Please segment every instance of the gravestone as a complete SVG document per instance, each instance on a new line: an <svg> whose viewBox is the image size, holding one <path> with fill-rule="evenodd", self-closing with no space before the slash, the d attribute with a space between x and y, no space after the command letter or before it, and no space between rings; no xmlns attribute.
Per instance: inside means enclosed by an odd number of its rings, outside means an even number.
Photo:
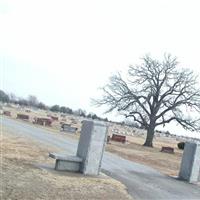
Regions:
<svg viewBox="0 0 200 200"><path fill-rule="evenodd" d="M186 142L184 147L184 151L182 159L181 166L179 174L179 178L187 181L190 183L195 183L199 181L200 181L200 143L194 143Z"/></svg>
<svg viewBox="0 0 200 200"><path fill-rule="evenodd" d="M42 125L45 126L51 126L52 122L53 121L49 118L36 118L38 117L34 118L34 119L33 123L36 124Z"/></svg>
<svg viewBox="0 0 200 200"><path fill-rule="evenodd" d="M125 143L126 141L126 136L119 135L115 134L113 134L111 139L114 141Z"/></svg>
<svg viewBox="0 0 200 200"><path fill-rule="evenodd" d="M17 119L28 120L29 120L29 115L21 114L17 114Z"/></svg>
<svg viewBox="0 0 200 200"><path fill-rule="evenodd" d="M83 159L80 170L83 174L90 175L98 175L100 171L101 163L104 150L104 148L107 138L107 131L108 127L104 125L106 124L105 123L97 121L88 121L84 120L82 125L81 134L78 146L77 155L79 157Z"/></svg>
<svg viewBox="0 0 200 200"><path fill-rule="evenodd" d="M73 126L72 128L70 124L62 124L61 126L61 130L66 132L75 133L76 133L76 132L78 128L74 127Z"/></svg>
<svg viewBox="0 0 200 200"><path fill-rule="evenodd" d="M170 147L162 147L161 152L163 152L173 154L174 152L174 148Z"/></svg>
<svg viewBox="0 0 200 200"><path fill-rule="evenodd" d="M3 114L7 116L11 116L11 112L9 111L3 111Z"/></svg>

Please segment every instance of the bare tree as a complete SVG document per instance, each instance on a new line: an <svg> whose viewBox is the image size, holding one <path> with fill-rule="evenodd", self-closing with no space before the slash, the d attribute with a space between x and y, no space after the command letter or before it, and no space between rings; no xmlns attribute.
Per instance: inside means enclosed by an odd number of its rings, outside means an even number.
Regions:
<svg viewBox="0 0 200 200"><path fill-rule="evenodd" d="M28 102L29 106L37 107L36 106L38 105L38 101L37 97L33 95L29 95L28 98Z"/></svg>
<svg viewBox="0 0 200 200"><path fill-rule="evenodd" d="M102 88L104 93L102 98L98 100L94 100L96 105L100 106L103 105L107 105L109 109L106 111L109 112L116 110L127 117L131 117L139 124L147 130L147 136L144 145L147 146L152 147L155 128L160 125L164 125L173 121L175 121L187 129L194 131L200 131L200 118L195 116L191 117L185 112L185 108L189 107L192 108L194 113L200 113L200 92L198 78L190 69L178 69L177 67L178 63L176 58L173 58L169 55L165 56L163 61L158 61L146 55L143 59L143 64L136 66L130 66L128 72L127 79L123 79L121 73L111 76L109 84Z"/></svg>

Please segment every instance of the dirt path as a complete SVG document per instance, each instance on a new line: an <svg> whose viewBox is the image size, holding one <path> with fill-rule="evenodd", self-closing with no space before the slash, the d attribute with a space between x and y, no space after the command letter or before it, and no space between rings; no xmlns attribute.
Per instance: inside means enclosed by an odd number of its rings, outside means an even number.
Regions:
<svg viewBox="0 0 200 200"><path fill-rule="evenodd" d="M107 176L101 174L99 178L93 177L86 177L80 174L70 173L59 173L53 170L52 168L54 161L48 158L48 151L59 151L59 149L43 146L23 138L15 136L9 134L5 127L3 130L3 136L1 136L1 154L2 158L1 163L1 192L0 190L1 199L34 199L85 199L132 199L127 193L125 186L119 182ZM46 167L40 167L41 163L46 165ZM48 165L52 167L48 168Z"/></svg>

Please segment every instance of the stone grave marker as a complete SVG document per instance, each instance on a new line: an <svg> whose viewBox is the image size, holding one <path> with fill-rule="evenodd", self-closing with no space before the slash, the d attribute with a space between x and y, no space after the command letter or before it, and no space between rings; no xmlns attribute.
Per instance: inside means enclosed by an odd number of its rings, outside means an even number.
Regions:
<svg viewBox="0 0 200 200"><path fill-rule="evenodd" d="M76 132L78 128L74 127L70 127L72 126L69 124L65 124L64 122L61 126L61 131L73 133L77 133Z"/></svg>

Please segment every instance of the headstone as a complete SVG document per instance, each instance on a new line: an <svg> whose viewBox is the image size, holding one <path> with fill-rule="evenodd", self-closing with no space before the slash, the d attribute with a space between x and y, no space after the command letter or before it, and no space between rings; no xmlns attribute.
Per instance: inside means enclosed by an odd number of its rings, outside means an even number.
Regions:
<svg viewBox="0 0 200 200"><path fill-rule="evenodd" d="M62 130L72 133L76 133L76 132L78 128L74 127L66 127Z"/></svg>
<svg viewBox="0 0 200 200"><path fill-rule="evenodd" d="M174 152L174 148L170 147L162 147L161 152L169 153L173 154Z"/></svg>
<svg viewBox="0 0 200 200"><path fill-rule="evenodd" d="M11 116L11 112L9 111L3 111L3 114L7 116Z"/></svg>
<svg viewBox="0 0 200 200"><path fill-rule="evenodd" d="M81 134L78 146L77 155L79 157L83 159L80 170L83 174L88 175L98 175L100 171L101 163L103 155L105 145L107 138L107 131L108 127L103 122L95 121L88 121L84 120L82 125Z"/></svg>
<svg viewBox="0 0 200 200"><path fill-rule="evenodd" d="M36 118L38 117L34 118L34 119L33 123L36 124L42 125L45 126L51 126L52 122L53 121L49 118Z"/></svg>
<svg viewBox="0 0 200 200"><path fill-rule="evenodd" d="M21 114L17 114L17 118L20 119L25 120L29 120L29 115Z"/></svg>
<svg viewBox="0 0 200 200"><path fill-rule="evenodd" d="M76 133L76 132L78 128L74 127L73 126L72 128L70 124L62 124L61 126L61 130L66 132L75 133Z"/></svg>
<svg viewBox="0 0 200 200"><path fill-rule="evenodd" d="M52 120L57 121L60 119L56 116L50 116Z"/></svg>
<svg viewBox="0 0 200 200"><path fill-rule="evenodd" d="M115 134L113 134L111 139L114 141L125 143L126 141L126 136L119 135Z"/></svg>
<svg viewBox="0 0 200 200"><path fill-rule="evenodd" d="M184 147L184 151L182 159L181 166L179 174L179 178L187 181L191 183L194 183L200 181L200 143L192 143L186 142Z"/></svg>

